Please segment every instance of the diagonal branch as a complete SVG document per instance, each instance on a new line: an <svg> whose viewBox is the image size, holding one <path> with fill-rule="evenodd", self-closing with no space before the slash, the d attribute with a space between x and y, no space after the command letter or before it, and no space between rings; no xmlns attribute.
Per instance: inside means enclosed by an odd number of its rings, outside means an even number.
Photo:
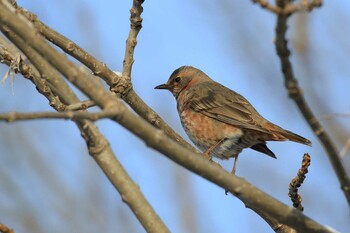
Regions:
<svg viewBox="0 0 350 233"><path fill-rule="evenodd" d="M0 224L0 233L14 233L16 232L12 229L1 223Z"/></svg>
<svg viewBox="0 0 350 233"><path fill-rule="evenodd" d="M288 49L286 36L287 26L287 20L290 15L285 15L279 14L277 18L276 31L276 39L275 44L277 52L281 62L282 71L284 76L285 82L285 87L287 88L290 98L294 100L305 119L314 132L321 142L323 146L326 151L330 161L341 185L341 189L342 189L347 200L349 207L350 205L350 180L348 175L341 160L337 150L333 142L314 114L306 101L303 96L302 92L294 75L292 65L289 59L290 54L290 50ZM286 7L288 1L284 0L277 0L277 5L282 8Z"/></svg>

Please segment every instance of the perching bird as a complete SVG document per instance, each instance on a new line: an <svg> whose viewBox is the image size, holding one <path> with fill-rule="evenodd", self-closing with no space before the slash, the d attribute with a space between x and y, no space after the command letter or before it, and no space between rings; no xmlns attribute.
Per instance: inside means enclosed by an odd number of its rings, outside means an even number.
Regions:
<svg viewBox="0 0 350 233"><path fill-rule="evenodd" d="M235 174L237 159L238 155L243 149L248 148L258 151L274 158L276 158L275 154L266 146L266 141L286 141L288 140L312 146L311 141L292 132L284 129L270 122L261 116L256 110L244 97L232 90L212 80L205 73L198 69L190 66L182 66L173 72L166 84L156 86L155 89L167 89L173 94L177 102L177 108L181 121L183 127L189 137L198 148L208 155L223 159L235 158L232 174Z"/></svg>

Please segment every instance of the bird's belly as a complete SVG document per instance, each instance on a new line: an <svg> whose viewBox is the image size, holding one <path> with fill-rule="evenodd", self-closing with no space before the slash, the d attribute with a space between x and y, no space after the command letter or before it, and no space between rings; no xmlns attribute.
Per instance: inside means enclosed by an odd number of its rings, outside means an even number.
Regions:
<svg viewBox="0 0 350 233"><path fill-rule="evenodd" d="M219 121L206 116L198 112L189 109L181 112L180 117L182 125L185 131L189 137L198 148L204 152L213 146L218 144L211 152L210 155L217 157L221 159L227 159L241 152L243 148L240 142L240 138L241 138L243 134L242 130L233 126ZM221 142L219 145L217 142Z"/></svg>

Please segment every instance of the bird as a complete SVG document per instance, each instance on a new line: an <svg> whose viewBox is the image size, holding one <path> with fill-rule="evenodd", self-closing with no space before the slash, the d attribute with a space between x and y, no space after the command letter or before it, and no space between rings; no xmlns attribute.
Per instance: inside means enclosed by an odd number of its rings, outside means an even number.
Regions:
<svg viewBox="0 0 350 233"><path fill-rule="evenodd" d="M174 71L166 83L156 86L155 89L162 89L169 90L175 98L177 103L177 110L183 127L186 133L191 140L206 156L224 159L234 158L234 163L231 173L235 175L238 157L243 149L249 148L267 155L273 158L276 158L275 154L266 146L266 141L291 141L311 146L311 141L297 134L287 130L267 120L262 116L257 111L245 97L213 80L201 70L191 66L181 66Z"/></svg>

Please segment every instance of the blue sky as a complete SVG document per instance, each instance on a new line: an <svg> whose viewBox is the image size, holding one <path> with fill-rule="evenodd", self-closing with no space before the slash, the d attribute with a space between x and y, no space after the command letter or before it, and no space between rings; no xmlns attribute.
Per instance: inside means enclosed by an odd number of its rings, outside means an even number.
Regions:
<svg viewBox="0 0 350 233"><path fill-rule="evenodd" d="M305 183L301 190L306 215L341 232L345 232L350 227L349 208L323 148L305 122L295 105L287 96L273 42L274 38L275 16L248 1L144 1L143 26L138 38L132 78L135 91L175 129L188 140L179 122L174 98L170 93L153 90L154 86L165 82L174 69L182 65L191 65L200 68L215 80L244 95L264 117L277 124L312 140L313 148L290 142L281 143L271 142L268 147L278 156L275 160L251 150L245 150L239 160L237 174L286 204L290 205L287 190L289 182L298 170L304 152L310 153L312 161ZM94 232L101 230L108 232L144 232L141 226L88 154L78 130L71 121L45 120L8 124L0 122L0 153L2 160L0 167L0 207L4 210L0 214L0 221L20 232ZM271 232L270 227L253 212L248 209L237 198L224 195L224 190L191 173L148 147L144 143L121 127L106 119L97 123L101 131L107 136L118 158L172 232ZM289 35L295 74L310 105L340 150L350 134L349 118L336 117L333 113L349 113L350 67L348 63L350 28L349 3L342 1L327 1L322 8L314 10L311 14L299 14L291 17ZM42 3L35 1L17 1L20 5L37 14L41 20L78 44L114 70L121 71L126 37L129 31L129 11L132 1L69 1L61 0ZM17 75L12 88L10 80L0 87L0 112L15 111L29 112L50 110L46 99L39 95L30 83ZM350 157L349 152L343 160L350 174ZM231 169L233 160L220 162L227 170ZM1 72L5 73L6 67L1 65Z"/></svg>

